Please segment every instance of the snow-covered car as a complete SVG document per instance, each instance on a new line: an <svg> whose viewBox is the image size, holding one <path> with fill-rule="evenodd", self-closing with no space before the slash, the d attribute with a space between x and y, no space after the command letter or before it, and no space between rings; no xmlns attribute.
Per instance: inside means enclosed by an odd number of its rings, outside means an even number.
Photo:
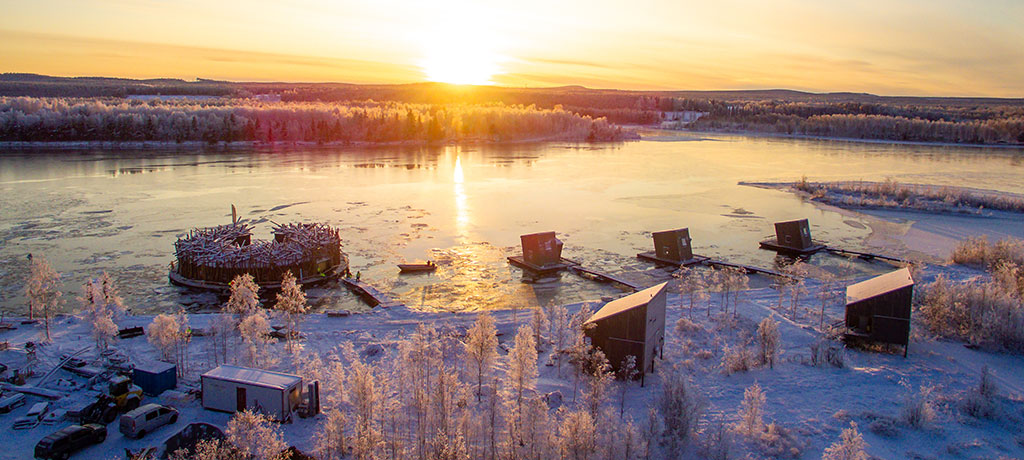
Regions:
<svg viewBox="0 0 1024 460"><path fill-rule="evenodd" d="M39 424L41 420L46 414L49 408L49 402L41 402L33 405L25 415L16 419L11 427L16 430L23 429L29 429L33 428Z"/></svg>
<svg viewBox="0 0 1024 460"><path fill-rule="evenodd" d="M55 432L43 438L35 447L34 456L40 459L66 459L73 453L91 445L101 443L106 439L107 431L105 426L96 424L88 424L86 425L71 425Z"/></svg>

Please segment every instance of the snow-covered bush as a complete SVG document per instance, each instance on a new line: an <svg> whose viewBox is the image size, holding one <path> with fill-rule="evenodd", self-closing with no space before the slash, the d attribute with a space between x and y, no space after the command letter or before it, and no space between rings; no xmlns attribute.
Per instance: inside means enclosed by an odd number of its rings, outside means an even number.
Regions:
<svg viewBox="0 0 1024 460"><path fill-rule="evenodd" d="M931 399L932 387L921 386L920 390L907 396L901 408L900 419L906 425L913 428L922 428L931 424L934 420L936 416Z"/></svg>
<svg viewBox="0 0 1024 460"><path fill-rule="evenodd" d="M776 422L772 422L766 426L759 439L758 447L760 451L765 457L772 458L790 458L795 459L801 457L804 443L794 436L792 432Z"/></svg>
<svg viewBox="0 0 1024 460"><path fill-rule="evenodd" d="M863 439L862 435L858 432L856 423L852 422L850 427L842 431L840 440L826 449L823 454L822 460L868 460L869 456L866 451L868 445Z"/></svg>
<svg viewBox="0 0 1024 460"><path fill-rule="evenodd" d="M700 452L702 456L710 460L729 460L733 447L733 434L726 424L718 422L713 424L705 430L701 441Z"/></svg>
<svg viewBox="0 0 1024 460"><path fill-rule="evenodd" d="M843 348L835 346L832 342L825 340L820 340L809 344L810 356L810 364L813 366L821 366L830 365L834 367L841 368L845 367L845 352Z"/></svg>
<svg viewBox="0 0 1024 460"><path fill-rule="evenodd" d="M995 416L996 412L996 394L998 390L997 386L987 366L983 366L979 383L976 387L971 388L967 391L960 404L963 412L970 416L978 418L990 418Z"/></svg>
<svg viewBox="0 0 1024 460"><path fill-rule="evenodd" d="M750 347L743 345L739 345L732 347L726 345L723 355L721 365L723 373L729 375L739 372L744 372L748 371L756 366L757 362L754 351Z"/></svg>
<svg viewBox="0 0 1024 460"><path fill-rule="evenodd" d="M780 334L778 328L778 322L769 316L763 319L760 323L757 330L757 336L760 354L759 358L762 365L769 365L770 369L774 367L774 363L779 353L780 343Z"/></svg>
<svg viewBox="0 0 1024 460"><path fill-rule="evenodd" d="M977 279L960 283L950 282L940 274L933 282L924 286L917 297L917 302L925 324L931 332L940 336L964 340L978 344L986 344L1024 354L1024 302L1019 288L1024 281L1024 272L1015 266L1002 264L996 267L991 280Z"/></svg>
<svg viewBox="0 0 1024 460"><path fill-rule="evenodd" d="M241 452L238 448L226 441L219 439L205 439L198 442L193 449L187 449L183 448L171 453L170 460L247 460L246 455Z"/></svg>
<svg viewBox="0 0 1024 460"><path fill-rule="evenodd" d="M264 415L248 410L236 413L228 423L225 431L226 439L244 454L256 460L286 460L286 456L282 454L286 447L280 427Z"/></svg>
<svg viewBox="0 0 1024 460"><path fill-rule="evenodd" d="M1024 265L1024 240L1016 239L1004 239L991 244L985 236L967 238L959 242L951 254L951 260L955 263L966 265L973 265L993 267L1001 263L1009 262L1018 265Z"/></svg>

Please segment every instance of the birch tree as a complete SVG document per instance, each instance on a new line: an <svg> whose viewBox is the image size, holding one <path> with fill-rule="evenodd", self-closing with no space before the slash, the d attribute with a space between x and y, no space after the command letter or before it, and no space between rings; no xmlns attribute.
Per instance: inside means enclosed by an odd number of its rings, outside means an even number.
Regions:
<svg viewBox="0 0 1024 460"><path fill-rule="evenodd" d="M467 362L475 376L477 384L477 399L480 400L482 393L482 383L489 373L497 356L497 349L498 341L493 317L485 311L478 315L473 326L468 331L465 347Z"/></svg>
<svg viewBox="0 0 1024 460"><path fill-rule="evenodd" d="M256 460L287 460L287 456L283 453L287 446L283 439L280 428L266 416L247 409L241 412L236 413L228 423L225 431L226 439L245 454Z"/></svg>
<svg viewBox="0 0 1024 460"><path fill-rule="evenodd" d="M50 323L51 319L63 302L61 275L53 269L43 255L33 256L30 276L26 284L25 292L29 305L29 319L35 319L37 313L42 312L45 329L45 342L51 342Z"/></svg>
<svg viewBox="0 0 1024 460"><path fill-rule="evenodd" d="M286 347L290 351L294 348L292 343L298 336L299 326L307 310L307 299L296 279L289 270L282 276L281 287L281 291L277 294L275 308L283 317L287 331L286 336Z"/></svg>

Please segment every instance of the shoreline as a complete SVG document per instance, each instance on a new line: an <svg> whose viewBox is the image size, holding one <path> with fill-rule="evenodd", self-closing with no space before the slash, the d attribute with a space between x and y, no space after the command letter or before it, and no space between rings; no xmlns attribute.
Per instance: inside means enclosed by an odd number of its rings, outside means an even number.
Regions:
<svg viewBox="0 0 1024 460"><path fill-rule="evenodd" d="M908 141L884 139L839 137L776 133L752 131L736 131L726 130L718 131L696 130L663 130L651 127L650 129L661 131L687 133L698 135L721 135L760 138L773 138L828 141L839 142L920 146L945 147L959 147L983 149L1021 150L1024 154L1024 144L990 144L956 143L933 141Z"/></svg>

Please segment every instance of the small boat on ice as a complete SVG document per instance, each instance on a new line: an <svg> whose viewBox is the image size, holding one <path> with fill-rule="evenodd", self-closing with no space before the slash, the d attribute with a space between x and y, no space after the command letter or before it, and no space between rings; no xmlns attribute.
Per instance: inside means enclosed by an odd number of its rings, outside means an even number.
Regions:
<svg viewBox="0 0 1024 460"><path fill-rule="evenodd" d="M400 273L415 273L430 272L435 271L437 267L435 263L431 261L428 261L424 263L397 264L400 269Z"/></svg>

